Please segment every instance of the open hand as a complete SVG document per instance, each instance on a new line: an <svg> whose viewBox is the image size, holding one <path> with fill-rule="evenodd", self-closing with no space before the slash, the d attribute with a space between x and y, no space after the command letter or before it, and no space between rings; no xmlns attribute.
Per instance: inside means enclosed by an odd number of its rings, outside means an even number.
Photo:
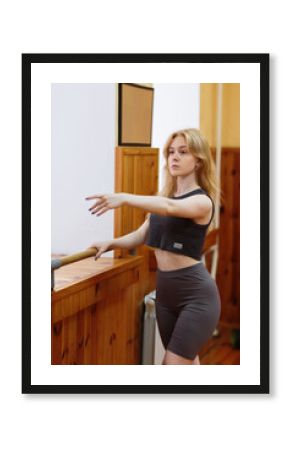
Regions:
<svg viewBox="0 0 290 450"><path fill-rule="evenodd" d="M90 212L91 210L91 214L95 214L98 216L102 215L102 214L111 209L117 208L121 206L125 203L125 195L127 194L121 193L113 193L111 194L97 194L87 197L86 196L86 200L92 200L97 199L97 200L89 209Z"/></svg>

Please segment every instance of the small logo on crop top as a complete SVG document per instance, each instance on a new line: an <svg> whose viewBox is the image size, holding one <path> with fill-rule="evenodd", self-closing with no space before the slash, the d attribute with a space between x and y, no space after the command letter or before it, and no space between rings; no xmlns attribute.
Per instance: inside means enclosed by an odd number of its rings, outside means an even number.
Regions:
<svg viewBox="0 0 290 450"><path fill-rule="evenodd" d="M182 249L183 248L183 244L182 243L174 242L173 245L174 248L178 249Z"/></svg>

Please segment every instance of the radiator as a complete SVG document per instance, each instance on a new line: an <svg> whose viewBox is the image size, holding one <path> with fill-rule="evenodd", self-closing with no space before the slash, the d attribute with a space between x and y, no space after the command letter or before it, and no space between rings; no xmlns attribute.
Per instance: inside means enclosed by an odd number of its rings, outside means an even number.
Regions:
<svg viewBox="0 0 290 450"><path fill-rule="evenodd" d="M144 297L144 315L143 334L142 357L142 365L148 365L161 364L165 351L163 346L161 340L156 320L155 306L156 292L157 291L153 291Z"/></svg>

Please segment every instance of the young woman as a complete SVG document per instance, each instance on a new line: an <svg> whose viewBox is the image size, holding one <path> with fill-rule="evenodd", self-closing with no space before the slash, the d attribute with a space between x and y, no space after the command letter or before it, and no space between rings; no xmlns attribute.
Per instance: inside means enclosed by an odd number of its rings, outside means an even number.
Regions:
<svg viewBox="0 0 290 450"><path fill-rule="evenodd" d="M157 262L156 299L156 317L161 339L166 350L162 364L200 364L198 352L211 336L219 321L221 304L217 286L201 260L201 254L206 234L214 216L214 204L212 199L216 193L215 170L208 143L198 129L186 129L175 132L169 136L163 151L166 163L164 169L165 181L164 188L155 196L134 195L126 193L98 194L85 198L89 200L97 200L89 210L98 216L113 208L128 205L142 209L150 213L146 220L139 229L134 232L111 241L93 243L91 247L97 248L96 259L104 252L117 248L132 248L145 243L154 248Z"/></svg>

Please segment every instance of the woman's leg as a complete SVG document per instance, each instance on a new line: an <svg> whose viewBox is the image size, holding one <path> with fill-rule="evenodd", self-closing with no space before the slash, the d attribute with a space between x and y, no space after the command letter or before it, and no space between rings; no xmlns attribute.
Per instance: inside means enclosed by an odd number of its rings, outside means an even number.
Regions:
<svg viewBox="0 0 290 450"><path fill-rule="evenodd" d="M163 364L187 364L200 365L198 354L199 351L204 344L211 336L216 323L212 320L212 316L215 320L215 315L208 314L203 309L199 308L194 304L188 304L181 311L176 322L167 347Z"/></svg>
<svg viewBox="0 0 290 450"><path fill-rule="evenodd" d="M162 304L158 300L156 303L156 316L158 328L162 343L165 349L166 349L169 342L171 338L178 316L178 315Z"/></svg>
<svg viewBox="0 0 290 450"><path fill-rule="evenodd" d="M200 364L198 355L196 356L194 360L185 358L178 355L168 350L167 349L163 360L162 365L190 365L195 364L193 365L198 365Z"/></svg>

